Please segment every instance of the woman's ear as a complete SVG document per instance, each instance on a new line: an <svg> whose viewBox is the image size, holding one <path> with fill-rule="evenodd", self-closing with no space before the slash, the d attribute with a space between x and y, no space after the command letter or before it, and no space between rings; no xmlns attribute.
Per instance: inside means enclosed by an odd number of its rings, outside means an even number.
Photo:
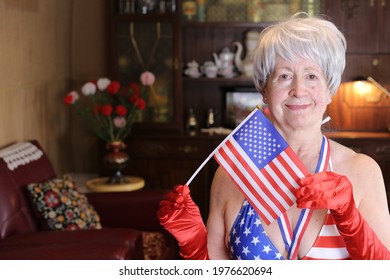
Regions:
<svg viewBox="0 0 390 280"><path fill-rule="evenodd" d="M265 104L268 104L267 101L268 103L267 96L265 89L263 89L261 93L264 105Z"/></svg>
<svg viewBox="0 0 390 280"><path fill-rule="evenodd" d="M333 94L332 94L329 92L328 94L327 105L329 105L332 101Z"/></svg>

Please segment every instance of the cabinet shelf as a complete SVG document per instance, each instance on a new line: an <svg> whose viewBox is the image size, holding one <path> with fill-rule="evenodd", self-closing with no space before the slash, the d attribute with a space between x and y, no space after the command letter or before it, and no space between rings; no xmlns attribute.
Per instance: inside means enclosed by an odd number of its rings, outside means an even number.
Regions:
<svg viewBox="0 0 390 280"><path fill-rule="evenodd" d="M233 85L242 85L249 86L253 85L253 80L251 77L241 76L235 76L237 77L229 78L225 78L221 77L213 78L201 77L197 78L183 77L183 82L186 83L200 83L221 84L230 86Z"/></svg>
<svg viewBox="0 0 390 280"><path fill-rule="evenodd" d="M127 21L148 22L169 21L176 21L178 16L174 13L163 13L165 14L159 13L155 13L153 14L115 14L112 16L112 20L117 21Z"/></svg>
<svg viewBox="0 0 390 280"><path fill-rule="evenodd" d="M271 22L186 22L182 24L183 28L234 28L264 28L273 23Z"/></svg>

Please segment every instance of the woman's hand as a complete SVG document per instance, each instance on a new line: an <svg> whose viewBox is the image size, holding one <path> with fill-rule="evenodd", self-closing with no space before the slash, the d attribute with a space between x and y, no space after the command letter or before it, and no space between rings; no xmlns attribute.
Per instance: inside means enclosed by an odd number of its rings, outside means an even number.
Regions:
<svg viewBox="0 0 390 280"><path fill-rule="evenodd" d="M316 174L310 175L302 179L298 182L300 186L295 192L297 206L300 208L323 209L329 209L335 223L341 235L344 239L347 249L352 259L390 259L390 252L381 242L374 231L370 227L356 207L353 196L353 192L352 185L347 177L331 172L321 172Z"/></svg>
<svg viewBox="0 0 390 280"><path fill-rule="evenodd" d="M191 198L188 186L184 185L177 185L167 194L166 199L160 202L160 208L157 215L161 225L177 239L180 250L180 254L184 259L199 260L208 259L207 242L207 232L198 208Z"/></svg>

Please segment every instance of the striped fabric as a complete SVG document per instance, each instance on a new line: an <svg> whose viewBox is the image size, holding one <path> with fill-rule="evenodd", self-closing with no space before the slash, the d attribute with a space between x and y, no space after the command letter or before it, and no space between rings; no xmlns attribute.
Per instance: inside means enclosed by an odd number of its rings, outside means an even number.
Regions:
<svg viewBox="0 0 390 280"><path fill-rule="evenodd" d="M350 259L348 251L346 249L345 244L343 239L340 235L329 211L328 212L324 224L313 246L303 259L304 260L341 260Z"/></svg>
<svg viewBox="0 0 390 280"><path fill-rule="evenodd" d="M309 173L298 157L272 124L257 108L248 117L245 121L241 123L237 131L227 138L226 142L216 152L214 156L220 166L222 166L236 184L243 194L254 207L266 224L270 224L294 204L295 200L293 193L294 189L299 187L296 181Z"/></svg>

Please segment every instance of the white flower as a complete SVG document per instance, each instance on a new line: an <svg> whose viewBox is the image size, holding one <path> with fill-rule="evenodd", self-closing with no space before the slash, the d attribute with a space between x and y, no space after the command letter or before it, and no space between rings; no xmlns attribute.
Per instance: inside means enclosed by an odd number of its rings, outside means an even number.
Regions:
<svg viewBox="0 0 390 280"><path fill-rule="evenodd" d="M81 89L82 93L86 96L90 95L94 95L96 92L96 86L95 84L91 82L86 82L88 83L85 83Z"/></svg>
<svg viewBox="0 0 390 280"><path fill-rule="evenodd" d="M99 78L97 82L97 86L100 91L102 91L106 90L106 89L111 82L108 78Z"/></svg>

